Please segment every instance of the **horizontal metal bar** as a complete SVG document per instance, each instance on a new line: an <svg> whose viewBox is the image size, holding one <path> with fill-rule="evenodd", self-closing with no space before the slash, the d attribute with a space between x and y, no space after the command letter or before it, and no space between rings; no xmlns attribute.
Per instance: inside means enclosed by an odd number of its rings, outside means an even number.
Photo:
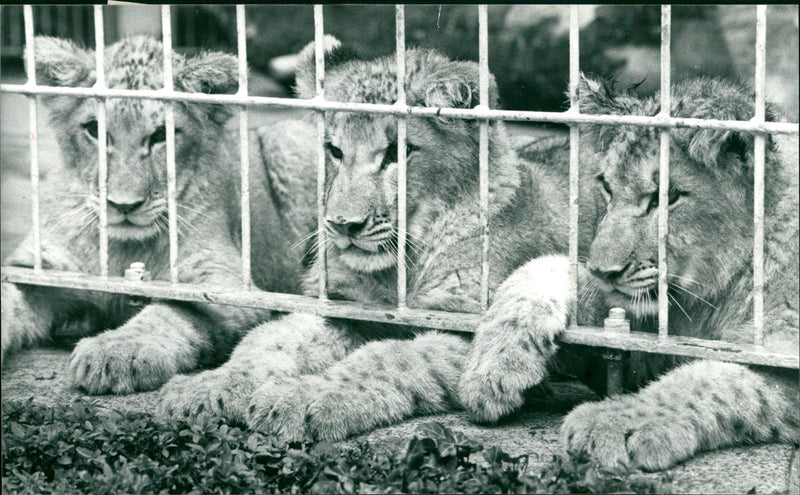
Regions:
<svg viewBox="0 0 800 495"><path fill-rule="evenodd" d="M470 109L442 108L407 106L392 104L377 104L325 101L318 99L302 99L233 95L214 95L194 93L166 92L162 90L140 90L77 88L1 84L0 93L14 93L30 95L60 95L80 97L92 97L129 98L254 106L269 106L289 108L299 108L321 111L339 111L381 114L401 116L408 115L431 117L439 116L466 119L480 119L536 122L614 125L626 125L662 128L699 128L761 133L800 135L800 124L784 122L759 122L672 117L668 119L652 116L579 114L571 112L550 112L503 110L478 107Z"/></svg>
<svg viewBox="0 0 800 495"><path fill-rule="evenodd" d="M701 359L710 359L722 361L796 369L800 368L800 358L796 355L774 353L764 351L764 348L748 344L736 344L726 342L671 335L661 337L657 334L641 332L622 333L615 331L609 331L593 327L579 327L565 331L560 341L567 343L598 347L604 347L630 351L686 356Z"/></svg>
<svg viewBox="0 0 800 495"><path fill-rule="evenodd" d="M264 308L279 311L308 313L323 316L418 326L428 328L462 331L472 331L477 325L480 315L439 311L386 308L366 305L348 301L334 301L290 294L243 290L237 287L188 284L173 285L164 281L132 282L120 277L111 277L104 279L80 273L45 270L36 275L32 269L4 266L0 272L2 282L19 283L133 295L161 299L170 299L257 308Z"/></svg>
<svg viewBox="0 0 800 495"><path fill-rule="evenodd" d="M243 290L238 288L191 284L172 285L165 281L133 282L120 277L101 278L85 274L47 270L41 272L19 267L1 267L0 280L5 283L16 283L68 288L148 297L260 308L291 312L302 312L322 316L389 323L460 332L473 332L479 323L481 315L428 310L387 308L346 301L321 301L316 298L287 294ZM762 347L670 335L661 339L655 334L636 332L627 334L590 327L566 329L560 340L566 343L633 351L679 355L699 358L796 369L800 368L799 356L764 351Z"/></svg>

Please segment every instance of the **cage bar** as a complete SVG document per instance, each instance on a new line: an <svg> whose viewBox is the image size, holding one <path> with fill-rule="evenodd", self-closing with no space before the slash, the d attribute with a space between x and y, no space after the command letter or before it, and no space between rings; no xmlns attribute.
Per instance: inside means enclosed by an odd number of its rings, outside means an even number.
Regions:
<svg viewBox="0 0 800 495"><path fill-rule="evenodd" d="M104 277L108 277L108 250L107 183L108 172L107 161L107 122L106 99L102 97L97 97L97 112L96 117L98 129L98 160L99 220L99 252L100 274ZM97 4L94 8L95 42L96 70L96 87L101 89L106 87L104 68L104 52L105 46L104 35L103 6Z"/></svg>
<svg viewBox="0 0 800 495"><path fill-rule="evenodd" d="M481 233L481 266L480 307L483 312L487 311L489 304L490 239L489 216L489 165L488 161L489 147L489 121L482 118L479 122L479 198ZM489 109L488 33L488 6L484 4L478 6L479 22L479 86L480 106Z"/></svg>
<svg viewBox="0 0 800 495"><path fill-rule="evenodd" d="M407 303L407 267L406 263L407 229L407 122L406 116L398 116L397 121L397 211L398 218L397 253L397 308L405 308ZM405 108L406 102L405 79L406 68L405 51L405 28L404 5L398 4L395 11L396 35L397 91L397 106Z"/></svg>
<svg viewBox="0 0 800 495"><path fill-rule="evenodd" d="M326 174L325 124L325 115L324 110L319 110L317 114L318 157L317 184L317 210L318 220L317 227L318 245L316 265L319 279L318 284L318 296L320 300L327 300L327 258L326 253L327 249L327 237L325 229L325 207L324 203ZM324 101L324 59L325 51L323 6L317 3L314 8L315 42L315 55L316 69L315 73L316 87L316 100L320 102Z"/></svg>
<svg viewBox="0 0 800 495"><path fill-rule="evenodd" d="M170 279L173 284L178 283L178 275L177 264L178 256L176 182L175 147L175 135L174 108L171 102L166 105L165 120L168 192L168 210L170 257ZM161 10L164 66L164 92L173 92L172 45L171 11L169 5L162 5Z"/></svg>
<svg viewBox="0 0 800 495"><path fill-rule="evenodd" d="M14 267L3 267L0 276L1 282L29 284L132 295L160 299L169 299L268 309L289 312L301 312L322 316L380 322L467 333L473 332L482 317L477 314L412 309L398 310L394 308L347 301L320 301L316 298L290 294L239 290L226 286L183 283L176 286L164 281L132 282L120 277L100 278L85 274L52 270L36 271L28 268ZM641 332L632 332L623 336L593 326L565 330L560 342L642 352L669 354L742 363L797 369L800 359L797 355L775 353L758 346L670 335L664 339L652 334Z"/></svg>
<svg viewBox="0 0 800 495"><path fill-rule="evenodd" d="M764 193L765 149L765 136L757 133L754 137L754 232L753 271L753 306L754 328L754 344L763 346L764 332ZM756 54L755 73L755 109L754 122L765 122L765 80L766 74L765 63L766 41L766 5L756 5L756 41L755 50Z"/></svg>
<svg viewBox="0 0 800 495"><path fill-rule="evenodd" d="M30 168L33 241L33 249L34 269L38 271L42 270L41 247L41 231L39 205L39 171L38 148L38 107L36 95L28 95L30 149L30 157L31 161ZM27 86L36 87L34 31L34 23L32 7L26 4L23 9L26 45L29 49L25 51L27 74Z"/></svg>
<svg viewBox="0 0 800 495"><path fill-rule="evenodd" d="M570 326L574 328L578 325L578 259L579 217L578 205L579 201L579 169L580 141L579 127L574 124L570 126L569 199L569 289L572 299L570 303ZM569 64L570 90L570 113L580 113L578 89L580 73L579 66L579 5L570 5L569 43L570 57Z"/></svg>
<svg viewBox="0 0 800 495"><path fill-rule="evenodd" d="M104 96L108 98L126 98L213 104L221 104L304 109L318 111L336 111L400 116L409 115L424 117L442 117L477 120L483 119L492 120L571 124L629 125L638 127L710 129L729 131L791 135L800 135L800 124L787 122L763 122L671 117L667 119L658 116L573 114L569 112L551 112L487 109L479 106L471 109L438 107L427 107L407 106L404 110L393 104L381 104L327 101L315 99L304 99L213 94L169 92L163 90L141 90L77 88L0 84L0 93L14 93L28 95L60 95L82 97Z"/></svg>
<svg viewBox="0 0 800 495"><path fill-rule="evenodd" d="M0 92L26 94L31 112L31 177L33 193L34 269L2 267L2 281L192 301L198 301L288 311L301 311L313 314L459 331L473 331L481 316L473 314L408 309L404 307L405 275L405 256L398 258L398 309L325 299L326 271L324 218L325 142L324 111L343 111L398 116L398 181L403 168L403 186L398 185L398 232L405 252L406 164L406 118L410 115L426 117L437 116L478 120L480 132L480 200L482 228L482 266L481 297L483 310L488 306L489 240L488 215L488 120L551 122L571 124L570 141L570 289L577 293L577 212L579 137L576 124L631 125L660 129L659 232L659 336L634 332L624 336L589 327L572 327L563 334L563 342L628 351L653 352L798 369L798 356L766 352L763 348L763 311L764 173L765 133L798 135L799 124L764 121L766 6L757 6L756 73L755 117L750 121L707 120L670 117L670 7L662 6L661 113L655 117L595 115L580 115L577 98L579 18L576 5L570 10L570 109L565 112L504 111L488 108L488 6L479 5L480 106L470 109L407 107L404 89L405 56L404 9L397 5L398 101L391 105L330 102L324 100L324 38L322 5L314 6L317 97L309 100L248 96L247 87L244 7L237 7L237 32L239 47L239 92L234 95L187 94L173 91L170 7L162 7L165 73L164 90L125 90L104 88L102 64L103 43L102 11L95 7L98 83L92 88L55 88L35 85L35 50L27 52L28 83L23 85L0 85ZM247 111L250 106L303 108L317 111L320 155L318 165L318 209L320 281L320 299L292 295L255 292L208 285L190 284L173 285L177 282L177 224L175 189L174 124L173 102L233 104L241 107L240 129L241 145L243 236L249 235L249 218L247 173L249 169ZM36 96L43 94L98 98L148 98L167 102L167 157L170 209L170 282L130 283L118 277L101 277L47 270L42 272L39 214ZM701 128L755 133L754 276L754 346L667 335L667 313L668 308L666 251L668 216L669 164L669 132L673 128ZM103 109L98 112L100 162L106 162L106 119ZM30 5L24 8L26 42L33 47L33 14ZM243 269L249 277L249 238L247 262L243 259ZM107 174L107 161L98 173L100 179Z"/></svg>
<svg viewBox="0 0 800 495"><path fill-rule="evenodd" d="M667 249L668 236L670 136L669 129L661 129L660 134L659 194L658 217L658 330L660 337L665 337L668 333L668 315L669 311ZM661 10L661 110L659 116L669 119L671 100L671 62L670 49L671 27L671 5L662 5Z"/></svg>
<svg viewBox="0 0 800 495"><path fill-rule="evenodd" d="M245 289L251 289L251 222L249 170L249 110L247 106L241 106L239 110L240 165L241 181L241 209L242 251L241 255L242 271L242 284ZM236 5L239 87L237 94L246 97L248 93L248 72L247 61L245 5Z"/></svg>

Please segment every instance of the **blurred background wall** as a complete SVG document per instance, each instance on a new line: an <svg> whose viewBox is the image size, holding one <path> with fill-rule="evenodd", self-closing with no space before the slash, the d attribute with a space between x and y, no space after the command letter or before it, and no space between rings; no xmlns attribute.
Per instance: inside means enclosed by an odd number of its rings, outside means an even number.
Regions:
<svg viewBox="0 0 800 495"><path fill-rule="evenodd" d="M555 5L493 5L489 6L490 68L497 79L504 106L511 109L552 110L564 109L564 91L568 73L568 6ZM640 83L636 92L647 94L657 90L659 79L659 35L660 10L658 5L581 6L581 70L615 78L623 86ZM755 5L675 5L673 9L672 54L673 81L695 76L720 76L752 82L754 62ZM293 54L314 38L312 5L255 5L247 7L248 58L252 67L270 80L256 76L253 93L289 93L293 78L282 55ZM477 60L477 8L473 5L410 5L406 7L407 45L433 47L456 59ZM798 5L770 5L768 11L767 85L769 98L783 107L790 121L798 121ZM390 5L336 5L325 6L325 29L367 58L394 52L394 7ZM205 48L236 50L235 11L233 6L217 5L173 6L173 29L176 48L189 51ZM36 32L71 38L93 46L92 6L35 6ZM108 42L133 34L160 34L159 8L154 6L106 6L106 38ZM20 63L24 41L21 7L7 6L2 15L2 53L4 69Z"/></svg>

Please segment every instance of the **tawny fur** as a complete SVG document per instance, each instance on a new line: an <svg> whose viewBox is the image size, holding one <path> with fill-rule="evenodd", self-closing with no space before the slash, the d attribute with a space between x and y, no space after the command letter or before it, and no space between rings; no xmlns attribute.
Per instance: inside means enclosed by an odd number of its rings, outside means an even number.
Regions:
<svg viewBox="0 0 800 495"><path fill-rule="evenodd" d="M699 361L633 352L626 364L626 389L639 392L580 406L567 416L561 431L565 453L580 458L588 457L606 465L656 470L666 468L699 452L734 445L768 441L800 442L797 371L753 368L736 364ZM669 271L669 321L671 334L752 344L753 136L723 131L678 129L671 131ZM611 306L627 308L633 331L657 332L657 206L651 202L658 189L659 130L647 128L592 126L581 129L585 138L582 166L581 240L580 290L578 324L599 326ZM544 379L547 368L565 369L604 393L605 365L596 350L557 345L557 337L568 322L567 259L536 259L519 269L497 292L491 312L497 308L497 317L480 325L459 385L460 398L477 420L494 421L522 405L522 391ZM765 349L796 355L798 348L798 204L797 137L773 137L767 143L765 206ZM671 115L682 117L743 120L753 118L753 94L729 82L702 79L674 86ZM657 115L659 96L647 99L611 94L601 82L585 78L580 86L581 110L587 113ZM566 159L568 147L551 146L548 154Z"/></svg>
<svg viewBox="0 0 800 495"><path fill-rule="evenodd" d="M303 315L292 315L257 327L245 337L225 366L188 378L177 378L164 387L160 411L165 417L219 414L246 421L250 427L287 439L338 439L415 415L435 413L459 408L456 387L469 343L459 336L394 325L337 320ZM478 123L473 121L408 117L408 307L475 312L480 311L481 243L478 201ZM326 114L327 148L326 188L328 297L381 305L396 305L397 154L395 117L342 113ZM560 170L519 159L511 147L502 122L492 122L489 129L490 197L489 223L495 238L490 251L490 287L492 292L512 270L531 258L566 250L566 178ZM452 61L431 50L408 50L406 92L409 105L471 107L478 104L478 65ZM396 76L393 56L369 61L343 61L336 40L328 38L325 91L326 99L391 104L396 100ZM302 53L297 85L300 97L314 96L313 45ZM317 295L317 264L307 273L306 294ZM360 231L348 236L330 225L344 221L359 225ZM496 87L492 81L489 105L496 108ZM545 197L546 190L561 198Z"/></svg>
<svg viewBox="0 0 800 495"><path fill-rule="evenodd" d="M64 289L2 284L2 354L46 339L65 327L85 333L107 330L97 336L83 338L74 349L69 368L74 384L90 393L125 393L156 388L176 374L224 360L249 328L274 316L271 311L178 301L151 302L142 308L127 296ZM232 114L228 109L215 105L175 104L178 235L178 274L181 282L241 287L239 164L237 138L226 133L225 124ZM169 280L169 242L167 230L166 154L163 131L165 106L161 101L110 98L107 103L108 153L108 199L117 203L145 202L124 220L120 212L109 207L108 275L120 277L131 262L144 262L154 280ZM315 131L311 125L287 121L250 135L250 176L253 282L262 289L286 292L300 292L301 250L290 250L291 242L312 230L313 172L296 165L314 161L314 151L305 145ZM43 96L59 141L63 163L41 183L42 267L99 275L99 206L95 99ZM162 45L151 38L125 39L105 49L106 84L113 89L157 89L163 87ZM88 87L96 83L94 54L58 38L36 37L37 83L46 85ZM228 93L236 90L238 78L236 57L208 51L191 58L174 54L174 83L177 90ZM32 241L30 236L4 263L24 267L33 266Z"/></svg>

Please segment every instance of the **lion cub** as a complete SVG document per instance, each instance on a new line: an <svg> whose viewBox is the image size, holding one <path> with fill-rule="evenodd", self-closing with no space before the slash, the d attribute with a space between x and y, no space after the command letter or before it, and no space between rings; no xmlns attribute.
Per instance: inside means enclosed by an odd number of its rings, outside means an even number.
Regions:
<svg viewBox="0 0 800 495"><path fill-rule="evenodd" d="M418 414L429 414L458 408L456 386L469 343L460 336L397 325L323 318L311 315L293 314L257 327L245 337L224 366L195 376L177 376L162 389L162 415L220 414L246 422L253 428L288 438L338 439ZM408 117L408 307L473 312L480 311L481 241L478 201L478 122L452 119ZM326 112L326 208L328 297L377 305L396 305L398 124L394 116L340 112ZM489 222L496 237L491 249L491 289L496 288L511 271L533 257L566 250L566 181L564 175L542 164L520 160L512 148L502 122L492 122L489 129L490 197ZM406 88L409 105L468 108L477 105L479 72L477 63L453 61L432 50L408 50ZM368 60L348 59L335 40L328 39L325 98L342 102L394 103L397 97L394 56ZM315 96L314 49L312 45L303 52L296 86L300 97ZM316 296L319 265L314 264L306 278L306 294ZM489 105L496 108L498 91L492 79ZM561 194L556 206L545 199Z"/></svg>
<svg viewBox="0 0 800 495"><path fill-rule="evenodd" d="M108 330L96 336L82 339L74 349L69 367L74 384L89 393L125 393L156 388L175 374L223 360L249 328L272 317L271 311L199 303L153 301L141 308L124 295L23 285L2 284L2 353L48 338L55 329L67 324L87 331ZM224 128L232 113L225 106L176 103L175 108L179 274L180 282L241 286L238 149L228 150L230 139ZM154 100L109 98L107 103L108 149L108 267L110 276L120 276L132 262L144 262L155 280L169 280L169 255L164 102ZM313 171L299 165L313 161L314 152L304 145L313 134L313 127L290 121L252 136L250 173L253 241L252 279L260 289L298 293L301 268L300 252L290 249L291 241L311 231L313 221L307 210L313 203ZM64 165L45 180L41 185L42 265L47 269L99 274L97 100L90 98L43 96L57 134ZM158 89L163 87L162 44L154 39L142 37L125 39L105 49L106 86L123 89ZM96 82L94 53L58 38L36 37L36 82L51 86L90 87ZM232 55L207 51L194 57L174 56L174 88L185 92L230 93L237 88L237 59ZM4 263L24 267L32 267L32 241L30 236Z"/></svg>
<svg viewBox="0 0 800 495"><path fill-rule="evenodd" d="M738 444L775 441L800 442L797 370L759 368L719 362L689 360L646 353L632 353L626 365L626 388L639 392L579 406L567 416L562 428L563 447L568 455L591 458L607 466L621 465L652 470L667 468L700 452ZM753 326L753 135L719 130L675 129L671 131L668 254L670 334L752 344ZM659 129L597 125L584 128L586 140L581 172L587 179L581 202L582 253L586 258L581 284L579 324L600 326L610 306L626 308L634 331L657 332L657 253ZM491 422L523 405L522 392L544 379L551 364L570 370L602 393L606 369L596 350L556 345L558 335L566 326L569 295L566 290L567 259L536 259L516 271L498 291L488 319L479 327L459 385L460 398L476 419ZM798 353L798 137L768 137L766 156L765 219L765 348L780 353ZM753 117L753 93L721 80L703 79L680 83L673 88L672 116L746 121ZM580 87L581 111L592 114L655 115L660 111L658 96L646 99L610 92L602 82L584 78ZM565 157L569 150L563 145L544 150L528 149L528 153Z"/></svg>

